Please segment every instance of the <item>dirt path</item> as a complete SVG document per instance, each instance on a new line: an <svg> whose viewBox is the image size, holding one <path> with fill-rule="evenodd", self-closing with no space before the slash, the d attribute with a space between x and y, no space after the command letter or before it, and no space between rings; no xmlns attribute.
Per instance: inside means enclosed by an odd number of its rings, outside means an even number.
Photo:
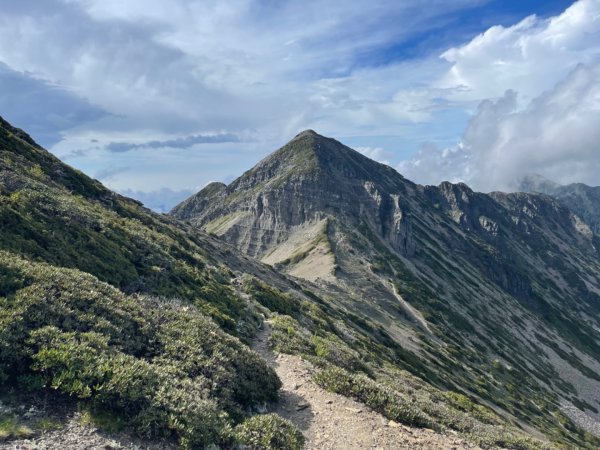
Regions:
<svg viewBox="0 0 600 450"><path fill-rule="evenodd" d="M386 419L362 404L342 396L325 391L311 381L311 374L315 371L311 364L297 356L280 354L276 355L269 349L267 342L270 332L270 326L266 321L264 327L259 333L253 347L275 370L283 383L279 404L272 411L294 422L306 436L306 449L337 449L341 450L376 449L473 449L478 447L470 445L458 436L438 434L431 430L406 427Z"/></svg>

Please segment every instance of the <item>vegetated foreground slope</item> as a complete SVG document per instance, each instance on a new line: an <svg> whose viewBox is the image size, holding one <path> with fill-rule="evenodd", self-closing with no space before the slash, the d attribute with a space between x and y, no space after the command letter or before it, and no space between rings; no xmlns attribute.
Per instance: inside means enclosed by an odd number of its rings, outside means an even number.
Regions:
<svg viewBox="0 0 600 450"><path fill-rule="evenodd" d="M0 120L0 356L0 381L3 393L29 391L33 393L50 389L84 400L94 413L115 415L120 422L145 436L171 436L187 447L199 447L212 443L227 445L237 439L235 428L257 405L276 399L280 383L273 371L238 339L248 339L260 322L257 311L239 298L231 281L237 276L230 269L244 267L246 271L265 270L199 233L189 233L172 220L153 214L133 201L112 193L96 181L65 165L34 143L25 133ZM286 282L272 271L272 283ZM13 419L0 417L2 425Z"/></svg>
<svg viewBox="0 0 600 450"><path fill-rule="evenodd" d="M372 161L338 142L307 130L228 185L212 184L175 208L171 213L285 272L313 281L356 316L355 321L367 329L375 324L385 329L386 340L375 337L373 341L398 350L397 364L437 386L464 392L502 414L567 444L593 439L570 425L565 412L589 431L599 434L598 422L600 405L600 239L580 217L551 197L530 194L476 193L464 184L443 183L439 186L416 186L389 167ZM347 386L329 385L334 390L352 392L353 380ZM296 344L292 351L304 352Z"/></svg>
<svg viewBox="0 0 600 450"><path fill-rule="evenodd" d="M265 315L274 321L271 345L279 351L301 353L312 360L319 371L319 382L326 388L357 399L392 420L414 426L464 434L466 439L486 445L537 448L545 444L529 437L503 417L457 393L443 391L402 369L408 366L426 379L427 367L417 356L391 339L382 324L365 320L344 307L337 294L300 280L292 281L271 268L235 252L230 246L173 219L151 213L136 202L117 195L81 173L65 165L32 141L25 133L0 120L0 381L1 387L0 440L29 434L24 425L40 431L49 427L47 419L29 419L23 424L4 405L21 405L24 397L37 399L45 406L77 402L90 420L114 430L122 428L150 439L168 438L187 448L202 448L212 443L227 448L237 443L263 448L300 448L303 439L296 426L274 414L255 414L277 398L280 381L265 361L247 347ZM586 442L583 433L567 437L565 428L556 438L572 442Z"/></svg>

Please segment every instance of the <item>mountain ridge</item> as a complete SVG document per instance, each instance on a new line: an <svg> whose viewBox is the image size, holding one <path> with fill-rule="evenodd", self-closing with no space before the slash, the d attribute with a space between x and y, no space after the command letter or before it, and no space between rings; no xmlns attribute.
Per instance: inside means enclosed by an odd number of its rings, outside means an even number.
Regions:
<svg viewBox="0 0 600 450"><path fill-rule="evenodd" d="M527 192L537 192L551 196L555 198L566 206L573 210L581 219L587 223L595 234L600 234L600 187L589 186L583 183L573 183L566 185L561 185L545 178L539 175L531 175L523 178L518 184L518 189Z"/></svg>
<svg viewBox="0 0 600 450"><path fill-rule="evenodd" d="M215 234L249 255L267 262L285 273L306 278L340 294L340 303L384 325L392 337L428 362L453 360L444 348L461 347L462 379L467 380L485 366L494 374L494 360L521 373L530 391L556 394L559 405L574 401L566 392L564 383L571 384L577 395L600 406L600 397L588 396L600 367L597 326L600 301L599 257L600 239L565 204L545 195L518 193L477 193L464 184L441 183L438 187L415 185L392 169L360 155L361 167L357 169L351 156L359 154L331 138L317 138L310 132L293 139L208 200L205 208L185 216L174 211L176 216ZM325 147L342 152L343 157L323 157L326 164L308 175L302 160L296 172L293 154L322 154ZM493 403L503 393L501 375L490 390L477 393ZM572 364L578 376L566 376L566 367ZM563 352L568 347L582 364ZM459 370L452 363L442 371ZM484 354L488 362L473 363ZM520 417L514 407L504 406ZM512 312L508 321L505 310ZM280 161L283 154L290 160Z"/></svg>

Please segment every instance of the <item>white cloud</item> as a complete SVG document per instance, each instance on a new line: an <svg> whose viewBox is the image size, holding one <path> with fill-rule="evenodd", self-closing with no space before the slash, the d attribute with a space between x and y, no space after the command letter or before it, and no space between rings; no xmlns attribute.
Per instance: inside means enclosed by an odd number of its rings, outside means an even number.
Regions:
<svg viewBox="0 0 600 450"><path fill-rule="evenodd" d="M480 4L482 0L432 1L425 9L418 0L399 2L333 1L324 3L319 0L270 2L248 0L191 2L187 0L131 0L126 2L114 0L9 0L0 17L0 59L14 70L32 73L42 79L64 86L115 116L63 133L70 139L93 127L97 133L127 131L132 141L151 133L202 134L256 130L267 140L280 140L292 136L302 128L315 128L322 133L341 136L358 130L365 135L382 133L397 134L402 124L427 121L439 103L427 86L447 63L434 57L404 63L373 65L373 55L428 31L438 29L451 19L452 13Z"/></svg>
<svg viewBox="0 0 600 450"><path fill-rule="evenodd" d="M78 125L83 122L96 120L107 115L105 112L67 90L35 78L29 74L17 72L9 69L0 62L0 112L6 120L15 124L27 123L27 132L35 136L41 144L50 146L61 140L60 131Z"/></svg>
<svg viewBox="0 0 600 450"><path fill-rule="evenodd" d="M440 56L453 65L439 80L436 85L442 88L451 88L462 87L461 91L453 91L453 98L461 100L478 100L501 97L508 88L518 92L523 101L527 102L544 91L552 88L558 81L562 79L578 64L593 64L600 56L600 0L579 0L558 16L546 19L531 16L510 27L494 26L462 46L450 48Z"/></svg>
<svg viewBox="0 0 600 450"><path fill-rule="evenodd" d="M57 86L101 114L81 120L60 121L63 140L51 149L59 155L69 155L88 174L112 167L132 167L131 171L111 178L110 187L146 191L167 187L178 190L191 188L216 175L221 179L241 172L305 127L389 152L374 158L397 164L400 152L413 152L424 139L436 143L423 145L413 160L401 166L409 172L419 166L422 180L476 178L476 168L484 168L484 153L474 149L484 145L482 126L498 136L506 135L507 113L496 111L501 105L492 99L464 135L464 148L456 147L437 158L451 140L458 139L466 123L465 113L473 114L480 100L501 98L510 88L518 93L515 114L561 80L581 62L591 68L600 57L600 0L581 0L555 18L543 19L532 16L511 27L494 27L469 42L444 51L405 60L399 57L377 63L373 58L408 42L445 28L459 10L483 4L486 0L430 1L426 7L419 1L391 2L345 1L265 2L261 0L204 1L166 0L5 0L0 18L0 61L14 71L47 85ZM177 142L186 136L233 135L242 137L236 145L199 144L191 149L136 148L124 155L101 151L109 142Z"/></svg>
<svg viewBox="0 0 600 450"><path fill-rule="evenodd" d="M404 126L429 121L440 104L428 86L446 63L435 57L388 65L373 64L373 54L413 39L415 35L443 27L455 12L480 4L482 0L460 0L453 2L434 0L425 9L418 0L402 2L333 1L325 3L317 0L269 2L249 0L191 2L187 0L5 0L0 18L0 62L45 84L56 86L106 114L79 121L67 121L58 131L64 140L50 148L58 155L69 156L77 167L91 174L114 167L132 167L129 172L114 175L108 182L112 188L148 191L166 186L178 190L192 187L217 173L220 178L240 173L302 129L311 128L331 136L401 134ZM213 164L213 146L201 144L191 151L157 148L151 153L139 147L123 156L101 151L109 142L175 141L185 136L229 135L253 137L254 145L246 142L219 148L223 155ZM190 167L209 158L211 164Z"/></svg>
<svg viewBox="0 0 600 450"><path fill-rule="evenodd" d="M461 144L452 149L441 150L437 148L423 149L413 160L402 163L399 167L406 175L424 183L435 183L445 179L465 181L480 190L509 190L515 187L514 183L525 174L538 173L563 184L578 181L598 185L600 168L600 66L599 62L591 66L579 65L551 90L534 99L525 109L517 110L517 94L513 91L507 91L504 96L496 101L487 100L481 103L477 113L471 120L463 136Z"/></svg>
<svg viewBox="0 0 600 450"><path fill-rule="evenodd" d="M461 145L450 148L440 149L436 144L429 142L425 142L421 147L416 154L411 160L403 161L395 167L400 173L412 180L424 184L437 184L443 181L457 182L464 181L470 181L472 166L469 153L465 152Z"/></svg>
<svg viewBox="0 0 600 450"><path fill-rule="evenodd" d="M600 148L600 129L597 125L600 121L600 0L580 0L556 17L545 19L531 16L510 27L495 26L463 45L446 50L441 56L453 65L432 85L447 90L443 98L467 109L474 102L478 105L458 145L443 149L433 145L424 145L413 158L398 165L398 169L418 182L436 184L443 180L464 181L481 190L510 190L518 177L528 173L540 173L559 182L580 181L600 185Z"/></svg>

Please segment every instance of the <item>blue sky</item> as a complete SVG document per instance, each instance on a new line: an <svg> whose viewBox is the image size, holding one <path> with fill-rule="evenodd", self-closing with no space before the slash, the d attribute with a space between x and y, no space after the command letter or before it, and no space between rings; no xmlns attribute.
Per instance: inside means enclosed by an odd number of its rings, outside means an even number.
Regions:
<svg viewBox="0 0 600 450"><path fill-rule="evenodd" d="M597 125L600 115L600 0L544 1L429 0L425 7L422 1L368 1L202 0L5 0L0 18L0 115L25 130L59 157L111 187L162 211L210 181L230 181L306 127L336 138L375 159L386 162L417 182L466 181L479 190L510 189L521 175L535 171L561 182L581 181L600 185L600 137Z"/></svg>

